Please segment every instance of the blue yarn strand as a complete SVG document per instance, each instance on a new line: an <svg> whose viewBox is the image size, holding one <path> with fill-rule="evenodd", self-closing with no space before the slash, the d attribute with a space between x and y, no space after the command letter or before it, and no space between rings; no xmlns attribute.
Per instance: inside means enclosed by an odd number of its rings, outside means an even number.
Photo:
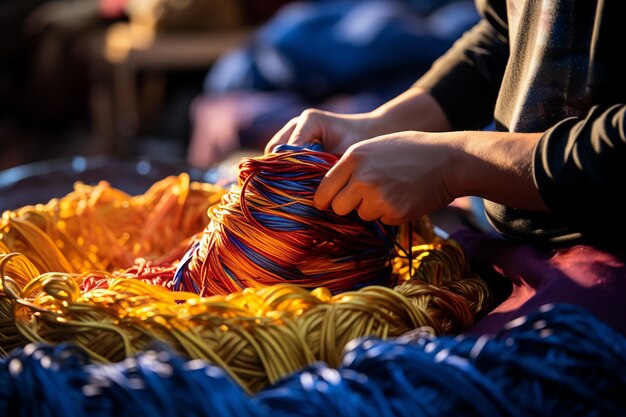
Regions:
<svg viewBox="0 0 626 417"><path fill-rule="evenodd" d="M469 337L432 336L413 332L395 340L386 341L370 338L353 341L347 349L340 367L335 370L320 362L285 378L255 395L247 395L222 369L199 360L186 360L161 347L115 364L92 364L78 348L68 345L32 345L12 351L8 357L0 360L0 416L68 417L89 416L147 416L287 417L340 416L545 416L564 415L593 417L626 416L626 338L581 309L565 304L545 308L513 323L493 336Z"/></svg>

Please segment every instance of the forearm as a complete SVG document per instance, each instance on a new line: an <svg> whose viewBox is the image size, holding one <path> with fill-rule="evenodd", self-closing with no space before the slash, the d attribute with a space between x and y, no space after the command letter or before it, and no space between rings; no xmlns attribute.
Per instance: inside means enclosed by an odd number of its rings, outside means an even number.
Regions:
<svg viewBox="0 0 626 417"><path fill-rule="evenodd" d="M375 116L370 127L369 138L393 132L409 131L439 132L471 128L481 128L488 124L492 117L493 108L507 59L508 46L493 26L484 20L467 34L447 53L435 62L431 70L420 79L412 88L370 113Z"/></svg>
<svg viewBox="0 0 626 417"><path fill-rule="evenodd" d="M456 150L453 166L451 168L451 186L452 192L456 197L474 195L514 208L538 211L549 211L546 206L533 180L533 160L536 146L542 134L538 133L478 132L455 132L446 134L448 140L452 141Z"/></svg>
<svg viewBox="0 0 626 417"><path fill-rule="evenodd" d="M489 124L493 119L493 111L508 58L508 44L503 34L507 31L498 25L499 31L493 22L484 19L469 31L445 54L434 63L431 69L415 83L414 87L422 88L430 93L431 97L438 102L453 130L481 129Z"/></svg>
<svg viewBox="0 0 626 417"><path fill-rule="evenodd" d="M539 190L551 211L565 218L570 222L593 232L613 230L623 217L623 206L622 199L626 175L624 164L626 160L626 105L618 104L611 106L597 106L591 109L585 118L572 118L564 120L545 132L540 142L535 155L534 175Z"/></svg>
<svg viewBox="0 0 626 417"><path fill-rule="evenodd" d="M370 126L369 136L373 137L394 132L407 131L441 132L450 130L450 124L443 110L436 100L427 92L421 88L415 87L406 91L378 108L371 113L374 118Z"/></svg>

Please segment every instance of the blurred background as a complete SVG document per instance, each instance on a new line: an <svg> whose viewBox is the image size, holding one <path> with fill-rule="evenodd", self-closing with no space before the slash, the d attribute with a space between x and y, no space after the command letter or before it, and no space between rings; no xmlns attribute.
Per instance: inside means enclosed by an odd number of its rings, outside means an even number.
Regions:
<svg viewBox="0 0 626 417"><path fill-rule="evenodd" d="M138 173L136 161L174 166L170 172L188 168L200 172L213 171L243 155L260 153L265 143L286 122L310 106L346 113L370 110L409 87L453 42L479 19L472 0L319 0L313 1L273 0L2 0L0 8L0 194L12 182L29 175L48 176L60 170L66 172L67 181L85 176L92 168L91 161L98 160L96 175L115 176L130 183ZM132 161L127 172L118 162ZM47 195L33 195L40 201L46 201ZM154 172L155 176L168 174L168 170ZM23 169L34 165L40 168L30 171Z"/></svg>

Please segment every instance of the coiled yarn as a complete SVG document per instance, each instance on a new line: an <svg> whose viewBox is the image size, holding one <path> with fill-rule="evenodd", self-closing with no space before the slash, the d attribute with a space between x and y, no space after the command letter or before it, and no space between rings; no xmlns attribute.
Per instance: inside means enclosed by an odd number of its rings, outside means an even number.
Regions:
<svg viewBox="0 0 626 417"><path fill-rule="evenodd" d="M165 350L152 350L115 364L93 365L83 352L72 346L27 345L0 362L0 416L134 416L158 417L163 416L271 417L356 416L504 416L624 416L626 408L626 339L584 310L568 305L547 305L527 317L514 321L494 336L468 337L434 337L428 333L418 332L390 341L369 338L353 342L345 352L341 365L336 370L321 362L292 375L254 395L248 395L220 368L198 360L185 360Z"/></svg>
<svg viewBox="0 0 626 417"><path fill-rule="evenodd" d="M239 167L239 183L224 196L220 204L213 206L209 213L211 220L204 232L202 239L196 244L176 273L174 289L190 291L203 295L228 294L250 287L254 288L287 282L307 288L324 287L335 293L375 284L389 286L394 284L391 280L391 260L395 255L394 247L397 231L379 221L362 221L356 212L340 217L331 210L318 210L313 205L313 196L324 175L338 160L337 155L308 148L281 146L274 153L260 157L243 159Z"/></svg>

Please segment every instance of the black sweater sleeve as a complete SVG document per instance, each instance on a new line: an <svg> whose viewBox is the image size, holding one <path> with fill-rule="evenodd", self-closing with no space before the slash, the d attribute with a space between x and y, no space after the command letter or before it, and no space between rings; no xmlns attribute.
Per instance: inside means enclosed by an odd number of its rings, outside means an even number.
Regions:
<svg viewBox="0 0 626 417"><path fill-rule="evenodd" d="M477 7L483 17L477 24L452 46L450 50L437 60L426 74L413 85L427 89L443 108L454 130L475 129L486 127L493 119L493 111L508 57L509 50L507 37L506 14L503 2L477 3Z"/></svg>
<svg viewBox="0 0 626 417"><path fill-rule="evenodd" d="M565 119L544 133L536 149L533 170L536 185L544 201L553 213L568 219L571 223L595 233L602 232L596 228L606 227L626 229L626 219L623 214L624 208L620 201L626 181L626 105L619 104L611 106L594 106L584 119L576 118Z"/></svg>

